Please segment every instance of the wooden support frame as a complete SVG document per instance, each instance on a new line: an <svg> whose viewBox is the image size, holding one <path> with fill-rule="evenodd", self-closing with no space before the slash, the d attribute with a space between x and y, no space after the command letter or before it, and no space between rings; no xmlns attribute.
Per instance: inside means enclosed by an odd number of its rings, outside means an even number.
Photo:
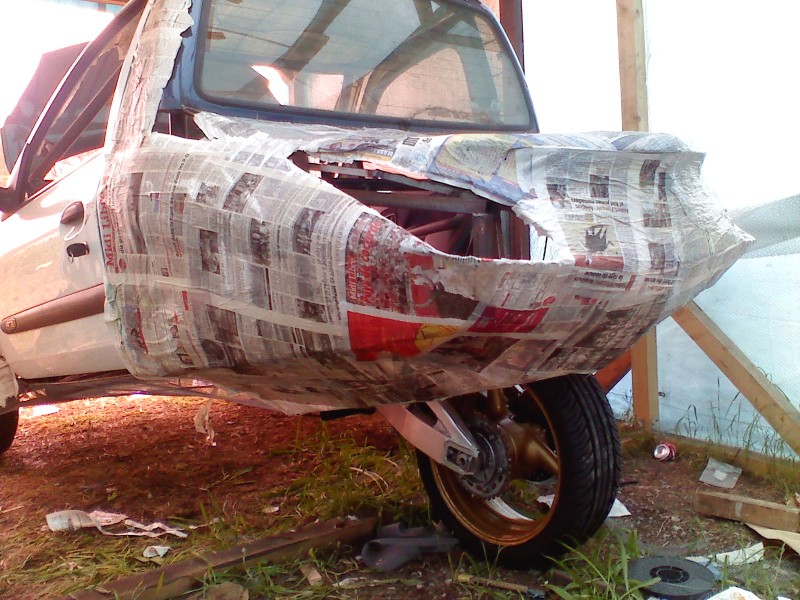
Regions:
<svg viewBox="0 0 800 600"><path fill-rule="evenodd" d="M618 39L622 122L623 130L638 131L648 131L649 121L646 78L646 46L644 26L643 0L616 0Z"/></svg>
<svg viewBox="0 0 800 600"><path fill-rule="evenodd" d="M691 302L677 311L672 317L724 374L751 403L771 426L776 430L793 450L800 455L800 412L792 404L782 391L765 376L695 302Z"/></svg>
<svg viewBox="0 0 800 600"><path fill-rule="evenodd" d="M644 426L645 430L652 431L659 418L659 403L657 349L656 327L647 332L632 346L631 353L632 388L634 418Z"/></svg>
<svg viewBox="0 0 800 600"><path fill-rule="evenodd" d="M672 315L676 321L753 405L794 451L800 454L800 413L780 389L769 381L747 357L695 303L692 302ZM644 27L643 0L616 0L618 29L622 122L624 130L648 130L649 120L647 103L646 48ZM658 418L658 389L656 335L655 330L651 330L633 346L631 353L633 384L633 405L635 417L650 431Z"/></svg>
<svg viewBox="0 0 800 600"><path fill-rule="evenodd" d="M616 0L622 123L623 130L646 131L649 127L646 76L646 48L644 26L643 0ZM654 329L647 332L631 349L631 363L633 383L633 405L635 418L641 422L648 431L652 430L653 425L658 419L658 388L656 334Z"/></svg>
<svg viewBox="0 0 800 600"><path fill-rule="evenodd" d="M523 33L522 10L522 0L483 0L485 5L491 9L497 17L506 33L520 63L524 71L524 52Z"/></svg>
<svg viewBox="0 0 800 600"><path fill-rule="evenodd" d="M621 355L603 368L599 370L594 374L605 394L613 389L631 369L631 351L627 350Z"/></svg>
<svg viewBox="0 0 800 600"><path fill-rule="evenodd" d="M789 459L765 455L749 448L741 448L714 442L711 454L717 459L740 467L745 473L765 478L779 478L788 482L799 481L796 462ZM670 434L669 439L679 447L682 455L693 454L708 454L709 446L707 441L674 434ZM656 438L650 438L649 445L657 442Z"/></svg>

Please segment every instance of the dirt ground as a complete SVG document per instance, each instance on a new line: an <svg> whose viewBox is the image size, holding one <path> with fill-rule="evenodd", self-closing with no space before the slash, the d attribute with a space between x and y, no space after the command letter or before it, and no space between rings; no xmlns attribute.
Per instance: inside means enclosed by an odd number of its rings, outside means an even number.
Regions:
<svg viewBox="0 0 800 600"><path fill-rule="evenodd" d="M216 446L212 446L194 429L194 417L203 400L135 397L76 402L60 405L58 413L34 417L31 409L23 409L18 436L11 449L0 460L0 539L7 539L0 549L0 599L48 597L53 588L47 572L77 581L69 569L47 570L54 558L46 549L58 537L45 528L45 514L58 510L73 509L123 512L141 523L176 518L200 521L208 518L207 507L212 503L221 519L231 519L231 527L247 540L247 530L259 530L277 509L263 496L263 490L287 485L312 469L313 454L296 455L283 451L299 440L321 435L322 427L317 417L286 417L273 412L218 402L211 407L212 422L217 432ZM682 556L736 550L759 539L743 525L699 517L692 508L693 493L705 485L698 482L704 457L679 455L676 461L661 463L631 442L626 452L619 498L633 515L615 521L611 527L636 530L640 545L651 554ZM408 598L407 584L415 586L414 598L460 598L466 594L451 583L456 558L430 555L409 565L391 577L416 582L357 590L352 597ZM357 441L390 453L398 444L394 432L377 417L357 416L327 423L329 435L349 430ZM739 479L735 493L782 502L787 490L779 484L762 482L746 475ZM78 536L83 559L103 536L89 530L61 535ZM536 574L500 571L494 575L529 585L541 584ZM372 575L353 560L354 569L347 576ZM38 578L23 575L28 572L46 574ZM280 506L281 513L289 513L291 507ZM192 537L179 544L191 547ZM303 515L309 523L316 515ZM133 560L131 569L142 570ZM150 542L132 541L142 547Z"/></svg>

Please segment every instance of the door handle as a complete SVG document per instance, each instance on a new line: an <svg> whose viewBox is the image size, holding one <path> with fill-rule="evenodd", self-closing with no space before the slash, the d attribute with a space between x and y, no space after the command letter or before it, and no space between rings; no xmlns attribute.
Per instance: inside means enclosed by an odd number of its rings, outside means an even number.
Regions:
<svg viewBox="0 0 800 600"><path fill-rule="evenodd" d="M68 205L63 211L59 222L63 225L73 224L78 221L82 224L85 216L84 205L81 201L77 201Z"/></svg>
<svg viewBox="0 0 800 600"><path fill-rule="evenodd" d="M85 216L85 211L84 204L78 200L68 205L61 214L60 223L68 231L64 235L64 240L68 241L76 237L83 227Z"/></svg>

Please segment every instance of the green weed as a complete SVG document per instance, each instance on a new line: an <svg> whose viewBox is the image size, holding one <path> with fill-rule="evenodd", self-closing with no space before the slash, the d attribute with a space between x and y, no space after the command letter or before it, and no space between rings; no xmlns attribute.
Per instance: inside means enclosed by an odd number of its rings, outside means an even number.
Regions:
<svg viewBox="0 0 800 600"><path fill-rule="evenodd" d="M296 519L296 515L314 515L321 520L366 511L377 512L381 518L396 519L408 524L420 524L428 522L426 508L410 503L409 499L420 496L422 491L413 450L406 443L400 443L396 456L380 451L368 445L360 445L349 435L332 436L325 426L317 438L297 438L292 449L294 455L305 455L310 466L307 473L285 486L265 490L262 497L273 504L292 507L292 512L287 514L282 511L278 518Z"/></svg>
<svg viewBox="0 0 800 600"><path fill-rule="evenodd" d="M642 592L643 588L656 582L657 580L642 582L630 578L628 568L629 561L640 557L641 553L639 548L637 535L634 531L620 532L603 529L595 537L579 548L571 548L567 555L554 561L561 574L560 579L565 579L566 583L548 583L547 588L563 600L641 600L648 595Z"/></svg>
<svg viewBox="0 0 800 600"><path fill-rule="evenodd" d="M723 565L721 569L722 573L721 588L736 586L752 592L761 598L791 597L800 587L800 562L795 555L783 547L777 548L766 548L765 559L754 563L736 566Z"/></svg>

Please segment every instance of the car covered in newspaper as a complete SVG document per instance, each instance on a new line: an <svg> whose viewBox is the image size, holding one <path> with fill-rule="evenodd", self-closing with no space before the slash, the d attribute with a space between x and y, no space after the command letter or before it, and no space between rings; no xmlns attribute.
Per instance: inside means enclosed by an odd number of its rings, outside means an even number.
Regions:
<svg viewBox="0 0 800 600"><path fill-rule="evenodd" d="M4 156L13 167L7 187L0 190L0 451L10 448L20 406L136 392L206 395L294 414L316 412L330 416L377 410L418 450L419 468L434 511L476 555L523 568L560 553L566 540L584 540L600 527L615 497L619 467L619 443L611 410L592 374L629 347L640 335L716 280L744 250L747 237L732 225L699 180L702 157L671 136L639 133L539 134L521 70L495 18L476 0L132 0L93 42L44 56L36 77L2 131Z"/></svg>

